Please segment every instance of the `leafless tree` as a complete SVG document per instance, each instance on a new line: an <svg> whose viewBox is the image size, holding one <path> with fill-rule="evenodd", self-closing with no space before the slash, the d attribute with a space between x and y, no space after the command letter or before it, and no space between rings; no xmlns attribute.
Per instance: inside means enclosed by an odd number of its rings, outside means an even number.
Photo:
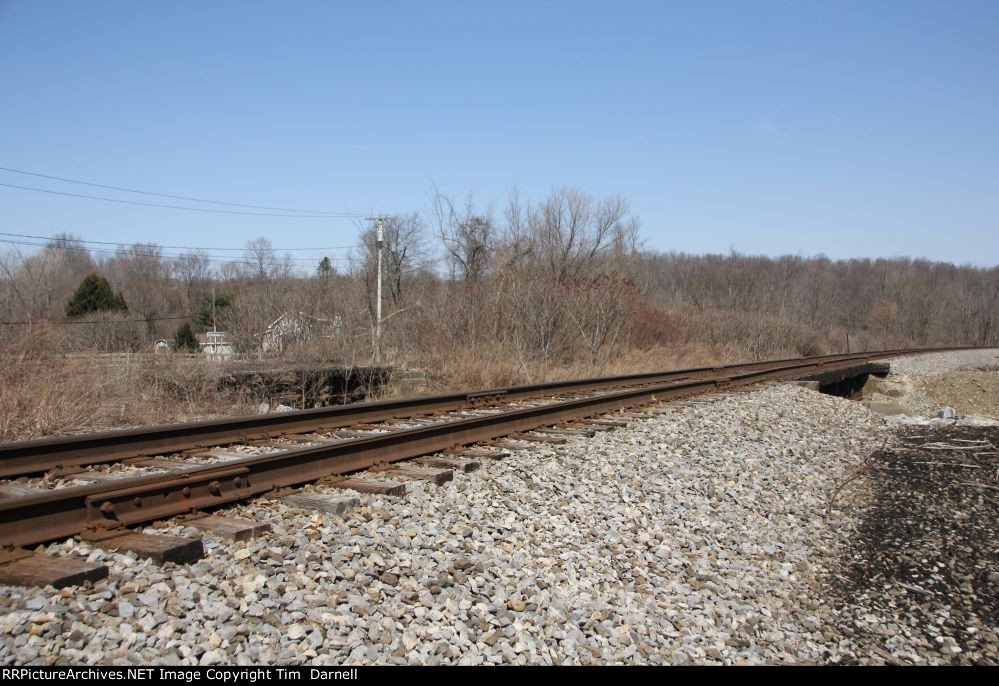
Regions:
<svg viewBox="0 0 999 686"><path fill-rule="evenodd" d="M611 198L596 200L576 189L560 188L551 192L548 197L536 206L525 211L526 222L517 222L518 226L527 226L528 253L533 263L546 269L554 280L559 283L575 278L596 265L601 258L626 255L635 251L637 244L638 219L629 217L629 204L622 198Z"/></svg>
<svg viewBox="0 0 999 686"><path fill-rule="evenodd" d="M495 237L495 227L490 211L478 212L471 198L467 198L463 207L456 207L452 200L435 189L433 197L433 215L437 236L444 249L451 276L467 284L476 284L481 280L490 266Z"/></svg>
<svg viewBox="0 0 999 686"><path fill-rule="evenodd" d="M206 287L213 275L211 258L206 251L188 251L173 260L173 274L175 279L180 282L186 292L189 305L196 303L206 291Z"/></svg>
<svg viewBox="0 0 999 686"><path fill-rule="evenodd" d="M288 255L278 256L270 240L263 236L247 242L245 257L250 276L262 281L290 276L293 271L293 259Z"/></svg>

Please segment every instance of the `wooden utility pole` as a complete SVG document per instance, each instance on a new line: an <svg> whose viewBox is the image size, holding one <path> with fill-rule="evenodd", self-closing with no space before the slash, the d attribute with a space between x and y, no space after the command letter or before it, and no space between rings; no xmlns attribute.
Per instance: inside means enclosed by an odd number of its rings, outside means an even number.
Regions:
<svg viewBox="0 0 999 686"><path fill-rule="evenodd" d="M375 346L375 362L380 364L382 352L381 332L382 324L382 259L383 237L383 222L392 217L385 215L376 215L378 216L368 217L368 220L377 222L376 233L377 275L376 298Z"/></svg>

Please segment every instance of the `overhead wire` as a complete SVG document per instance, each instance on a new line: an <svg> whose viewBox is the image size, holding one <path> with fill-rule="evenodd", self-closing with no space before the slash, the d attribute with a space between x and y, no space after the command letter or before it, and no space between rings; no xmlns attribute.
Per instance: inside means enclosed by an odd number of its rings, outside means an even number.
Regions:
<svg viewBox="0 0 999 686"><path fill-rule="evenodd" d="M45 248L128 257L156 257L175 260L189 258L193 256L217 263L242 263L253 264L249 257L208 255L194 253L180 254L137 250L129 247L117 250L80 246L0 239L0 244L5 244ZM331 261L342 262L350 262L350 257L325 255L314 258L296 258L290 257L278 258L295 264L306 265L316 265L327 258Z"/></svg>
<svg viewBox="0 0 999 686"><path fill-rule="evenodd" d="M359 214L321 215L251 212L181 206L119 199L38 188L5 183L0 183L0 186L11 188L52 194L71 197L91 199L124 204L183 210L219 214L270 217L318 219L343 218L355 219L364 216Z"/></svg>
<svg viewBox="0 0 999 686"><path fill-rule="evenodd" d="M83 320L71 319L59 320L37 319L35 320L7 321L0 321L0 325L27 325L38 324L43 322L53 325L76 324L105 324L109 321L95 320ZM197 318L197 314L178 316L109 320L113 323L141 323L157 321L173 321Z"/></svg>
<svg viewBox="0 0 999 686"><path fill-rule="evenodd" d="M362 217L366 215L355 213L338 211L318 210L308 210L230 202L141 190L125 187L91 182L5 167L0 167L0 171L3 171L42 178L106 189L166 198L244 208L268 210L282 212L290 212L338 217Z"/></svg>
<svg viewBox="0 0 999 686"><path fill-rule="evenodd" d="M0 236L62 242L61 241L85 244L105 245L118 246L127 248L137 245L154 245L159 248L208 252L237 251L241 252L246 251L248 247L234 248L221 248L198 246L185 246L163 245L156 243L130 243L89 240L76 237L70 234L62 236L41 236L29 234L23 234L0 232ZM255 247L254 250L259 250L279 252L300 251L316 251L346 249L361 247L365 247L362 243L336 246L322 246L310 248L297 248Z"/></svg>

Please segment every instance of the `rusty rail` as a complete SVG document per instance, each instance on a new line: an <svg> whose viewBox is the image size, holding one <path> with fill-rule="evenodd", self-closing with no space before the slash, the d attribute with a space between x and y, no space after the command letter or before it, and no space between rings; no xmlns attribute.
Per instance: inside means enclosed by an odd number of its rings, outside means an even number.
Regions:
<svg viewBox="0 0 999 686"><path fill-rule="evenodd" d="M43 473L49 470L120 461L124 459L268 438L284 434L326 430L417 415L483 407L572 392L591 392L622 387L656 384L684 378L699 378L731 371L764 369L775 364L800 362L803 358L780 360L583 379L473 391L395 399L262 415L254 415L187 423L109 431L73 436L37 439L0 444L0 479ZM840 360L904 354L912 350L900 350L883 353L822 356L808 359L830 365Z"/></svg>
<svg viewBox="0 0 999 686"><path fill-rule="evenodd" d="M144 476L69 488L0 501L0 546L19 547L79 534L96 537L129 526L226 504L281 488L366 469L380 463L401 461L454 447L492 440L512 434L658 401L771 380L786 380L857 364L876 357L884 357L913 352L909 350L771 362L697 370L698 378L668 379L639 387L473 418L448 421L426 426L229 461L190 469L184 473Z"/></svg>

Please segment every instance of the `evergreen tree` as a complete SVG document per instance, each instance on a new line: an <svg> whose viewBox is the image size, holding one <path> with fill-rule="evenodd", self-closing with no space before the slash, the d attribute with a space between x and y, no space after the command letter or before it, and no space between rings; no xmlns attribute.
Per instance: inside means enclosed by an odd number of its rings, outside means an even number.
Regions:
<svg viewBox="0 0 999 686"><path fill-rule="evenodd" d="M331 261L328 256L324 256L320 262L317 269L319 277L328 278L334 273Z"/></svg>
<svg viewBox="0 0 999 686"><path fill-rule="evenodd" d="M108 281L95 273L90 273L82 282L67 304L65 310L66 316L72 318L99 311L124 312L129 309L121 293L114 293Z"/></svg>
<svg viewBox="0 0 999 686"><path fill-rule="evenodd" d="M189 322L185 322L176 329L174 336L174 350L178 352L200 352L200 346Z"/></svg>
<svg viewBox="0 0 999 686"><path fill-rule="evenodd" d="M206 294L198 311L196 316L196 320L199 330L204 331L211 330L213 326L213 315L212 298L211 294ZM234 301L234 295L228 292L220 291L215 294L215 307L216 319L220 319L224 310L232 305Z"/></svg>

